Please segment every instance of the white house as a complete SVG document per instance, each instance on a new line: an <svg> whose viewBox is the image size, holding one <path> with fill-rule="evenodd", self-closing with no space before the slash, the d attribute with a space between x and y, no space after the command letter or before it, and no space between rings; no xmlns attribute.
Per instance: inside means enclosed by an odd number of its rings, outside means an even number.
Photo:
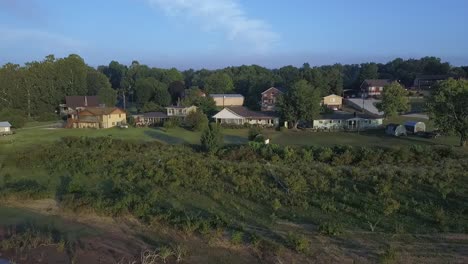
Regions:
<svg viewBox="0 0 468 264"><path fill-rule="evenodd" d="M13 133L11 131L11 124L7 121L3 121L1 122L0 123L0 135L5 135Z"/></svg>
<svg viewBox="0 0 468 264"><path fill-rule="evenodd" d="M376 128L383 126L383 117L373 116L363 114L355 113L351 113L343 112L339 111L329 115L323 115L313 120L313 128L318 129L342 130L340 129L348 130L362 130Z"/></svg>
<svg viewBox="0 0 468 264"><path fill-rule="evenodd" d="M215 115L213 117L217 123L225 124L242 125L246 124L266 126L279 126L279 118L273 114L262 112L251 111L245 107L239 106L234 107L226 107L219 112Z"/></svg>

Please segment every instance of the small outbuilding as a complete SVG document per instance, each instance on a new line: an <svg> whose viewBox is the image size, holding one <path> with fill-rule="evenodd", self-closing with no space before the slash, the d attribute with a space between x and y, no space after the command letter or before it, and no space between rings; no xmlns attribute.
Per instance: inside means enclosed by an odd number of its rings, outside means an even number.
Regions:
<svg viewBox="0 0 468 264"><path fill-rule="evenodd" d="M12 133L11 128L11 124L7 121L4 121L0 122L0 135L8 135Z"/></svg>
<svg viewBox="0 0 468 264"><path fill-rule="evenodd" d="M405 127L405 126L398 124L389 124L386 126L385 133L388 135L397 136L397 137L401 136L405 136L407 135L407 131Z"/></svg>
<svg viewBox="0 0 468 264"><path fill-rule="evenodd" d="M404 125L408 133L417 134L415 133L421 132L425 132L426 130L426 126L424 122L410 121L407 122L406 121Z"/></svg>

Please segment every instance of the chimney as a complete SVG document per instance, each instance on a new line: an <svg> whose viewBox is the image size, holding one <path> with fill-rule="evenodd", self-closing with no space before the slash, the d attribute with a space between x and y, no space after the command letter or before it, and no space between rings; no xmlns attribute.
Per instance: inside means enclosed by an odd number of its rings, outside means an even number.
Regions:
<svg viewBox="0 0 468 264"><path fill-rule="evenodd" d="M84 96L84 106L87 107L88 106L87 97L88 96Z"/></svg>

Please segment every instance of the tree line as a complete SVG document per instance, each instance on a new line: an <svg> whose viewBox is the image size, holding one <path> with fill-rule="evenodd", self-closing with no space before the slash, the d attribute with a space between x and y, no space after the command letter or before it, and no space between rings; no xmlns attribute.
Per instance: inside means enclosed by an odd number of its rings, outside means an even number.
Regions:
<svg viewBox="0 0 468 264"><path fill-rule="evenodd" d="M434 57L426 57L419 59L396 59L385 64L377 63L369 63L346 65L340 64L312 67L307 62L301 67L287 66L276 69L269 69L257 65L233 67L215 70L200 69L180 71L174 68L166 69L152 67L133 61L129 66L113 61L104 66L91 67L78 55L73 54L63 58L56 58L52 55L47 56L44 60L29 62L22 65L7 63L0 68L0 109L17 109L29 117L36 117L49 113L54 113L66 95L99 95L107 105L114 105L118 101L120 106L125 107L128 101L139 109L154 109L178 103L187 88L200 89L207 93L240 93L246 97L246 106L257 110L262 91L272 86L276 86L289 88L299 81L304 80L321 96L333 93L341 95L344 89L357 89L364 79L388 78L398 80L405 85L410 85L416 76L422 74L444 74L460 77L468 77L468 67L455 67ZM200 104L211 105L206 102L196 102Z"/></svg>

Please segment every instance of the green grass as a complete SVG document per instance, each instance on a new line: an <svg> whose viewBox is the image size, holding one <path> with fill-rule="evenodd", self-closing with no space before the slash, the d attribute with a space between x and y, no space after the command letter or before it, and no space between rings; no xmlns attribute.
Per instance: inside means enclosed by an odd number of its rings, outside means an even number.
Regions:
<svg viewBox="0 0 468 264"><path fill-rule="evenodd" d="M108 136L119 139L135 140L140 141L157 141L169 144L199 144L201 132L196 132L181 128L173 128L169 129L159 128L133 128L123 129L117 128L94 130L96 129L49 129L37 126L50 124L52 122L35 122L27 124L27 128L16 130L16 134L10 136L0 137L0 148L19 148L39 143L50 142L58 140L63 137L71 136L104 137ZM402 145L425 144L457 145L458 141L457 137L452 136L433 139L428 139L412 136L397 138L385 135L383 129L358 133L342 132L319 132L297 131L289 130L284 132L280 132L272 129L265 129L264 134L271 139L273 143L284 145L312 145L327 146L342 145L365 146L397 146ZM223 129L224 138L225 144L245 144L247 141L248 129ZM400 116L384 120L384 124L393 123L403 123L410 120L425 122L429 130L433 129L434 125L428 120L404 117Z"/></svg>

